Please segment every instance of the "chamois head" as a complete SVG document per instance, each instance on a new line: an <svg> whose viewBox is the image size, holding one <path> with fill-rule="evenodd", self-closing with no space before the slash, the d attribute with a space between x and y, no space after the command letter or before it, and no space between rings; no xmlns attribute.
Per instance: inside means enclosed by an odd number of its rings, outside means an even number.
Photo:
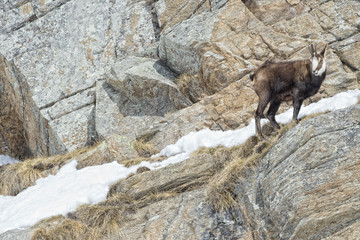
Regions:
<svg viewBox="0 0 360 240"><path fill-rule="evenodd" d="M317 53L316 48L316 44L314 45L312 44L308 46L308 49L311 55L312 69L312 73L316 76L321 76L326 70L326 62L324 57L327 46L327 44L324 48L320 53L320 54Z"/></svg>

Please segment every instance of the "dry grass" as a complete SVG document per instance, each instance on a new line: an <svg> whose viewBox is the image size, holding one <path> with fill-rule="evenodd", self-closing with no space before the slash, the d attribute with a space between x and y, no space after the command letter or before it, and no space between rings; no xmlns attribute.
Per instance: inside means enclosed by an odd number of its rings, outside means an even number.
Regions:
<svg viewBox="0 0 360 240"><path fill-rule="evenodd" d="M137 165L144 161L153 162L157 162L161 161L165 159L165 157L150 158L140 157L141 158L136 158L123 161L119 162L122 164L126 167L130 167L136 165Z"/></svg>
<svg viewBox="0 0 360 240"><path fill-rule="evenodd" d="M279 131L275 131L270 125L265 125L263 128L263 133L268 139L261 141L258 138L254 137L249 138L244 144L228 149L221 149L214 154L218 156L217 173L208 184L207 189L207 193L208 199L216 211L223 211L234 206L236 202L234 193L236 184L238 183L240 179L245 178L253 171L259 159L263 157L284 133L296 124L289 124L282 127Z"/></svg>
<svg viewBox="0 0 360 240"><path fill-rule="evenodd" d="M139 156L147 158L150 157L155 154L158 153L158 149L155 148L152 144L146 143L142 141L136 141L134 144L134 148L137 152L139 155Z"/></svg>
<svg viewBox="0 0 360 240"><path fill-rule="evenodd" d="M70 219L65 219L59 224L51 228L41 227L35 231L32 237L32 240L71 240L69 239L78 240L96 240L101 239L101 235L95 230L90 228L78 221Z"/></svg>
<svg viewBox="0 0 360 240"><path fill-rule="evenodd" d="M50 174L56 174L59 169L64 165L65 165L68 160L73 159L87 152L96 147L96 146L84 148L67 153L63 155L58 155L50 157L41 157L33 159L28 159L22 162L9 165L6 165L3 170L0 174L0 195L9 195L13 196L17 194L30 186L34 185L37 179L48 176Z"/></svg>
<svg viewBox="0 0 360 240"><path fill-rule="evenodd" d="M175 192L158 192L156 193L152 193L140 199L136 200L129 197L125 194L118 194L111 197L107 200L96 205L83 205L79 207L75 213L69 215L66 219L50 218L39 223L36 227L40 227L33 233L32 240L36 240L61 239L65 240L70 239L91 239L102 239L113 234L119 234L123 225L128 222L135 220L130 216L137 210L155 202L173 197L178 194Z"/></svg>

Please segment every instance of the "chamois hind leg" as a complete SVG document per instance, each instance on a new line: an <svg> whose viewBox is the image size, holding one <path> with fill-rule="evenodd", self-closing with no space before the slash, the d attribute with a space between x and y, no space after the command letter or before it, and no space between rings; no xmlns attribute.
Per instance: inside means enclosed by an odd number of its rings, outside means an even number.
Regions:
<svg viewBox="0 0 360 240"><path fill-rule="evenodd" d="M280 129L280 127L278 123L276 122L275 117L276 113L278 110L281 103L281 101L275 100L273 101L272 101L269 108L267 112L267 117L270 122L276 129Z"/></svg>
<svg viewBox="0 0 360 240"><path fill-rule="evenodd" d="M264 138L262 134L260 121L263 116L264 116L263 113L265 108L269 102L270 100L270 94L271 93L267 92L263 94L258 94L259 98L259 102L255 115L256 135L257 134L260 138Z"/></svg>

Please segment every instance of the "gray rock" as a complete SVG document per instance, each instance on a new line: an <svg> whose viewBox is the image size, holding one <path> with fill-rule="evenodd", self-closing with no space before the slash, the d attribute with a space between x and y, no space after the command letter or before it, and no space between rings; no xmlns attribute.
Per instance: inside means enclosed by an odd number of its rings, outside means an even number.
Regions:
<svg viewBox="0 0 360 240"><path fill-rule="evenodd" d="M34 100L37 105L41 109L62 99L66 96L70 95L93 86L99 75L103 74L106 61L103 50L106 46L109 38L106 33L109 22L108 4L98 0L93 0L89 1L71 1L52 11L45 16L34 21L26 25L18 30L6 35L0 35L0 50L10 61L14 61L15 64L25 76L31 90Z"/></svg>
<svg viewBox="0 0 360 240"><path fill-rule="evenodd" d="M10 32L18 29L24 26L27 22L32 21L37 18L36 17L33 7L31 3L26 1L10 1L13 3L8 3L3 6L2 5L4 4L0 4L1 9L0 12L0 34L6 34Z"/></svg>
<svg viewBox="0 0 360 240"><path fill-rule="evenodd" d="M142 1L123 0L121 1L113 1L110 8L111 20L110 32L112 44L115 46L115 54L118 59L129 55L141 57L157 57L157 35L159 30L157 29L156 24L149 1L142 0Z"/></svg>
<svg viewBox="0 0 360 240"><path fill-rule="evenodd" d="M32 0L32 3L35 10L36 14L37 17L41 17L51 11L70 1L71 0Z"/></svg>
<svg viewBox="0 0 360 240"><path fill-rule="evenodd" d="M339 55L341 60L349 67L358 71L360 70L360 33L357 34L347 39L333 44Z"/></svg>
<svg viewBox="0 0 360 240"><path fill-rule="evenodd" d="M212 208L206 201L206 196L202 189L183 193L175 197L157 202L140 209L133 215L131 220L127 220L119 233L109 235L104 239L163 239L165 235L167 239L237 239L246 240L249 236L244 224L240 210L232 213L227 212L223 213L214 213Z"/></svg>
<svg viewBox="0 0 360 240"><path fill-rule="evenodd" d="M32 231L31 229L13 229L15 230L10 230L4 233L0 234L0 240L18 240L31 239Z"/></svg>
<svg viewBox="0 0 360 240"><path fill-rule="evenodd" d="M253 228L256 235L271 239L321 239L332 235L343 229L349 227L358 220L360 214L359 199L358 167L360 158L360 135L360 104L354 107L319 116L299 124L284 135L258 164L255 170L247 172L246 180L240 180L235 194L241 196L236 200L244 206L249 217L248 221L254 223Z"/></svg>
<svg viewBox="0 0 360 240"><path fill-rule="evenodd" d="M212 155L208 154L200 154L190 158L180 163L170 165L162 169L155 170L146 172L141 174L137 174L128 178L122 180L116 184L113 185L108 195L110 196L115 194L122 193L134 199L140 199L143 197L152 193L169 191L178 188L188 188L192 185L198 184L203 179L207 179L214 174L215 161Z"/></svg>
<svg viewBox="0 0 360 240"><path fill-rule="evenodd" d="M57 102L52 106L41 110L42 115L49 121L62 117L64 115L77 110L88 105L93 104L94 104L95 100L95 88L90 88L74 95Z"/></svg>
<svg viewBox="0 0 360 240"><path fill-rule="evenodd" d="M200 53L195 49L201 44L210 42L213 27L216 17L213 13L205 12L180 23L162 34L160 38L159 55L162 60L173 70L179 74L184 73L194 74L198 72L200 68Z"/></svg>
<svg viewBox="0 0 360 240"><path fill-rule="evenodd" d="M119 96L117 104L121 113L125 116L141 116L145 115L156 116L162 116L166 113L180 109L190 105L190 101L183 96L174 82L175 78L174 74L165 67L159 60L143 58L133 58L126 59L113 65L112 70L113 75L110 75L108 81L118 93Z"/></svg>
<svg viewBox="0 0 360 240"><path fill-rule="evenodd" d="M56 132L59 139L64 145L67 151L72 151L78 148L84 147L89 144L93 141L97 139L97 134L95 128L95 121L94 123L95 115L95 106L92 104L62 116L54 120L49 122L49 126Z"/></svg>
<svg viewBox="0 0 360 240"><path fill-rule="evenodd" d="M21 158L33 156L53 155L57 154L64 153L65 149L62 143L57 138L51 128L49 128L47 120L42 117L39 109L33 101L31 92L25 78L15 66L7 61L4 57L0 55L0 104L1 126L0 131L1 135L0 144L2 153Z"/></svg>

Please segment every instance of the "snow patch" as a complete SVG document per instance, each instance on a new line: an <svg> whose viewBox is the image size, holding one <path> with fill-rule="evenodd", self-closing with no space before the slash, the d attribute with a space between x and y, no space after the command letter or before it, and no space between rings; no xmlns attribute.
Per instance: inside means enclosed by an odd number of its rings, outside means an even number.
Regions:
<svg viewBox="0 0 360 240"><path fill-rule="evenodd" d="M213 131L206 129L197 132L193 132L181 138L174 144L168 145L158 154L152 157L165 156L169 158L161 162L150 163L146 161L142 162L138 165L127 168L116 162L95 166L87 167L80 170L76 169L77 161L73 161L62 167L56 175L51 175L36 181L36 185L32 186L21 192L16 196L0 196L0 234L11 229L28 227L33 225L43 219L60 214L65 215L70 212L75 211L78 206L84 204L95 204L105 200L109 189L110 185L134 172L140 167L148 167L150 170L164 167L168 165L177 163L189 158L191 153L202 147L215 147L222 145L226 147L230 147L244 143L247 139L255 134L255 123L253 119L248 126L243 128L232 131ZM334 97L320 100L320 101L301 108L299 116L300 118L310 114L328 111L332 111L350 106L356 104L360 95L360 90L357 89L337 94ZM276 116L278 122L285 124L291 122L292 112L292 108L290 110ZM18 161L16 160L3 160L10 158L5 157L1 157L1 163L10 163ZM267 120L262 120L263 124Z"/></svg>

